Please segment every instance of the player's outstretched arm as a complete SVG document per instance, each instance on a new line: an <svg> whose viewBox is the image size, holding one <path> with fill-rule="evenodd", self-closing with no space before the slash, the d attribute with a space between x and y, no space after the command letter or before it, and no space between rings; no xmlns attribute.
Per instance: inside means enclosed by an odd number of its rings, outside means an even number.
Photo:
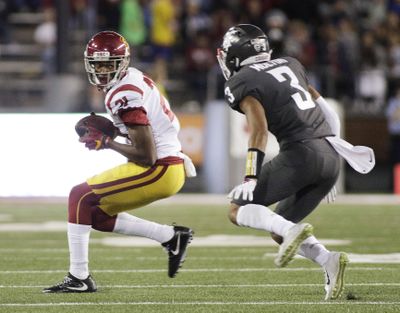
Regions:
<svg viewBox="0 0 400 313"><path fill-rule="evenodd" d="M266 118L264 109L262 105L258 100L251 96L247 96L241 101L240 106L241 110L246 116L250 132L248 146L249 150L250 148L257 149L264 152L266 147L268 136L268 126Z"/></svg>
<svg viewBox="0 0 400 313"><path fill-rule="evenodd" d="M228 198L233 199L253 200L253 192L256 186L258 176L261 170L262 164L265 154L265 148L267 143L268 133L268 127L264 109L260 102L256 99L250 96L246 96L240 103L240 108L246 117L250 131L248 146L248 152L246 162L246 170L245 181L241 184L237 186L229 193Z"/></svg>
<svg viewBox="0 0 400 313"><path fill-rule="evenodd" d="M310 85L308 85L308 89L315 103L320 107L324 114L327 121L331 128L334 135L340 137L340 120L338 115L335 111L328 103L319 93L317 90Z"/></svg>
<svg viewBox="0 0 400 313"><path fill-rule="evenodd" d="M313 99L320 107L324 114L327 121L335 135L336 136L340 137L340 120L337 114L326 101L312 85L308 85L308 89ZM333 187L328 193L325 198L327 203L331 203L335 202L337 194L336 186Z"/></svg>
<svg viewBox="0 0 400 313"><path fill-rule="evenodd" d="M318 99L318 98L322 96L320 94L312 85L308 85L308 90L310 93L314 101Z"/></svg>

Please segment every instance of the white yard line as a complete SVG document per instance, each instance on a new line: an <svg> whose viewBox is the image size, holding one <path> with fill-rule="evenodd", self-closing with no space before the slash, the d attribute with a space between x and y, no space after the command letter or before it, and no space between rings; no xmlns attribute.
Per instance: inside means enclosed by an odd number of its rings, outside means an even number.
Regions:
<svg viewBox="0 0 400 313"><path fill-rule="evenodd" d="M374 255L370 254L366 255L356 254L349 254L349 259L352 264L400 264L400 254L376 254ZM233 256L229 257L190 257L191 261L237 261L243 260L248 261L260 261L277 257L276 256L276 253L266 253L259 257L237 257ZM155 261L164 261L166 256L154 257L133 257L130 255L128 256L122 256L102 257L102 260L112 260L110 261L119 260L121 261L126 260L136 260L140 262ZM64 260L67 258L64 256L50 256L46 257L34 257L35 261ZM15 261L15 255L11 256L0 256L0 261ZM294 259L304 259L304 257L297 255Z"/></svg>
<svg viewBox="0 0 400 313"><path fill-rule="evenodd" d="M316 271L320 272L322 268L309 268L300 267L296 268L209 268L187 269L183 269L179 272L189 272L193 273L214 272L286 272L309 271ZM152 273L165 272L167 269L130 269L124 270L106 269L101 270L93 270L94 273ZM66 269L58 269L56 270L6 270L0 271L0 275L5 274L45 274L62 273L66 273ZM368 267L349 267L346 271L373 271L392 270L392 268Z"/></svg>
<svg viewBox="0 0 400 313"><path fill-rule="evenodd" d="M197 284L161 285L98 285L99 288L109 288L132 289L138 289L171 288L205 288L203 289L212 288L278 288L284 288L288 287L292 288L313 287L321 287L322 284L309 284L303 283L305 284L215 284L205 285ZM365 286L374 286L387 287L385 286L395 287L400 286L400 283L347 283L346 286L358 287ZM16 288L40 288L49 287L46 285L9 285L11 286L4 285L0 285L0 288L4 289L11 288L11 289Z"/></svg>
<svg viewBox="0 0 400 313"><path fill-rule="evenodd" d="M259 236L242 236L220 235L210 235L212 236L198 237L193 240L191 247L256 247L275 247L276 243L267 238ZM400 253L376 254L360 254L348 253L349 259L352 264L400 264ZM129 247L138 248L155 246L159 247L158 243L146 238L134 237L129 237L125 238L121 237L106 237L106 238L94 240L97 243L101 243L107 246ZM34 252L42 254L45 253L63 253L69 251L66 249L23 249L5 248L0 250L0 259L14 258L14 255L9 256L4 255L7 253L13 253ZM223 257L225 258L211 256L209 257L190 257L194 260L256 260L275 257L276 253L268 252L259 257ZM321 239L321 242L328 246L337 245L343 245L350 244L351 241L331 239ZM164 259L160 257L136 257L137 260L153 260ZM45 260L49 258L42 255L35 259ZM113 257L107 259L125 259L123 256ZM95 248L90 251L101 251L103 249ZM295 259L303 259L298 254Z"/></svg>
<svg viewBox="0 0 400 313"><path fill-rule="evenodd" d="M216 234L202 237L194 237L191 243L190 247L277 247L277 243L267 236L233 235ZM159 243L147 238L139 237L105 237L103 238L92 241L92 243L99 243L106 246L129 247L140 247L159 246ZM321 238L320 242L328 246L343 246L352 244L350 240L328 239Z"/></svg>
<svg viewBox="0 0 400 313"><path fill-rule="evenodd" d="M228 205L229 201L226 194L207 194L181 193L166 199L157 201L149 206L170 205L191 205L195 204L208 205ZM391 194L339 194L336 199L335 203L330 205L341 204L353 204L376 205L388 204L393 205L400 204L400 196ZM23 203L21 204L30 203L48 203L63 204L67 205L67 197L0 197L0 203Z"/></svg>
<svg viewBox="0 0 400 313"><path fill-rule="evenodd" d="M8 223L0 224L0 232L67 232L67 222L63 221L47 221L42 223Z"/></svg>
<svg viewBox="0 0 400 313"><path fill-rule="evenodd" d="M342 306L346 304L353 305L400 305L400 301L392 301L388 302L380 301L368 301L364 302L360 301L353 301L349 302L341 301L332 302L324 301L306 301L271 301L249 302L239 302L225 301L227 302L219 301L213 302L209 301L179 302L154 302L148 301L150 302L63 302L57 303L53 302L47 303L4 303L0 304L0 307L28 307L73 306L137 306L150 305L183 306L205 305L208 306L223 306L227 305L246 306L250 305L261 306L288 305L313 305L334 306L338 305Z"/></svg>
<svg viewBox="0 0 400 313"><path fill-rule="evenodd" d="M352 264L356 263L365 264L400 264L400 253L393 253L391 254L348 254ZM264 253L263 255L257 256L230 256L224 257L214 256L202 257L190 256L190 261L222 261L226 260L231 261L238 261L242 260L251 261L259 261L276 257L276 253ZM10 255L5 255L5 253L9 252L13 253L18 252L36 252L39 254L50 252L60 253L58 252L68 252L68 249L57 249L57 251L50 251L52 250L43 251L43 249L30 249L27 251L21 251L22 249L5 249L7 250L0 249L0 260L7 261L14 261L16 257L14 254ZM152 261L164 261L166 256L156 256L152 257L125 255L127 256L120 255L122 256L106 256L102 257L102 260L135 260L143 262ZM35 261L58 260L65 260L65 256L42 256L34 257ZM304 259L304 257L297 255L295 259ZM93 249L91 251L102 251L105 249ZM1 255L2 251L3 255Z"/></svg>
<svg viewBox="0 0 400 313"><path fill-rule="evenodd" d="M41 254L46 253L51 253L49 254L58 253L69 252L68 248L0 248L0 257L6 253L14 254L17 253L30 253L35 252L41 255ZM103 248L93 248L89 250L92 251L105 251L109 249ZM67 245L67 240L65 240L65 245ZM140 249L136 249L136 251L138 250L142 250Z"/></svg>
<svg viewBox="0 0 400 313"><path fill-rule="evenodd" d="M12 215L10 214L0 214L0 222L7 222L12 220Z"/></svg>

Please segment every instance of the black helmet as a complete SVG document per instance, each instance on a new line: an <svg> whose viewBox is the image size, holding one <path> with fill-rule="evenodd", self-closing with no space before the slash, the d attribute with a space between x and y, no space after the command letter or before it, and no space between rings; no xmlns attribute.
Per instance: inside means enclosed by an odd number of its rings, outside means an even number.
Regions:
<svg viewBox="0 0 400 313"><path fill-rule="evenodd" d="M271 56L271 51L269 48L268 38L262 30L256 26L249 24L240 24L231 28L224 34L222 46L217 51L217 58L220 66L225 78L227 79L240 69L242 66L254 63L269 61Z"/></svg>

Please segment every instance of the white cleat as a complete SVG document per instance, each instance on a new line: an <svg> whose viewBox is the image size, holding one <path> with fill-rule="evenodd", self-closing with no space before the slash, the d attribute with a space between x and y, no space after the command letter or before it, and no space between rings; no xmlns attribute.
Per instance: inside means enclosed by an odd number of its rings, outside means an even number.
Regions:
<svg viewBox="0 0 400 313"><path fill-rule="evenodd" d="M336 299L340 297L344 289L344 275L346 266L349 262L347 254L343 252L330 252L330 256L329 256L328 260L324 266L325 276L325 289L326 293L325 300L332 300Z"/></svg>
<svg viewBox="0 0 400 313"><path fill-rule="evenodd" d="M275 260L276 266L280 267L284 267L293 259L297 252L301 244L304 240L312 235L313 229L312 225L305 223L297 224L291 227L287 232L283 239L283 243L280 245L278 254Z"/></svg>

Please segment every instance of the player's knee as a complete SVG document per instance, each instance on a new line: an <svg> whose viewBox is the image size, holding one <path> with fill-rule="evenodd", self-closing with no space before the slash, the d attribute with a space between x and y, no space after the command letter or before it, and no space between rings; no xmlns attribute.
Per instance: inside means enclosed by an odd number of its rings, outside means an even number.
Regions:
<svg viewBox="0 0 400 313"><path fill-rule="evenodd" d="M69 196L69 202L73 202L82 198L87 192L91 191L91 190L87 183L83 183L73 187L70 191Z"/></svg>
<svg viewBox="0 0 400 313"><path fill-rule="evenodd" d="M68 202L68 221L72 223L77 223L78 221L87 224L91 225L91 217L90 219L91 211L90 213L93 200L90 195L92 195L90 186L86 183L82 183L82 184L74 186L71 190L69 195Z"/></svg>
<svg viewBox="0 0 400 313"><path fill-rule="evenodd" d="M236 220L239 207L238 205L232 203L230 206L229 210L228 215L229 220L234 224L237 225L237 220Z"/></svg>

